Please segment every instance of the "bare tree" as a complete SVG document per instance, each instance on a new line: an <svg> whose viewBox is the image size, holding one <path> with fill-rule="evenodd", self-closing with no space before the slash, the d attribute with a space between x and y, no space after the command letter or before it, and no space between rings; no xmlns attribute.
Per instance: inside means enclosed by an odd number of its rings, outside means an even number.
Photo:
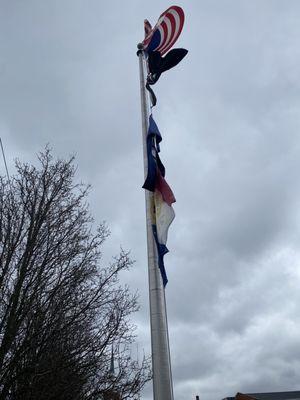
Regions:
<svg viewBox="0 0 300 400"><path fill-rule="evenodd" d="M74 182L75 169L72 158L68 160L53 160L51 153L48 148L38 156L40 167L16 162L17 173L10 182L0 177L0 400L61 400L91 400L112 398L130 399L138 397L142 387L150 377L148 361L144 359L141 365L130 357L130 346L134 340L134 328L130 322L130 315L138 309L137 294L131 294L128 287L120 285L118 277L120 272L129 269L132 263L127 252L121 251L109 266L101 266L101 246L108 235L105 225L101 224L97 230L93 231L91 218L86 201L88 187ZM113 375L110 370L111 346L116 349L115 359L118 367Z"/></svg>

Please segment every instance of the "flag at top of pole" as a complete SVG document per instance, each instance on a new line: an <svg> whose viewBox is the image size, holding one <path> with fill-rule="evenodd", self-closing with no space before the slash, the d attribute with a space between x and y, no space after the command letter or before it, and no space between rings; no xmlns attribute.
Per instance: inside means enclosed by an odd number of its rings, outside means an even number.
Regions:
<svg viewBox="0 0 300 400"><path fill-rule="evenodd" d="M159 51L161 55L165 54L174 44L178 38L182 30L184 22L184 13L182 8L178 6L171 6L164 12L160 16L157 23L153 29L148 29L152 27L146 19L145 22L145 32L146 36L143 42L144 49L148 52L153 51Z"/></svg>
<svg viewBox="0 0 300 400"><path fill-rule="evenodd" d="M177 40L183 28L185 17L182 8L178 6L171 6L161 14L156 24L153 28L147 19L144 20L144 27L145 37L141 44L140 48L145 52L148 72L146 84L146 88L149 92L152 106L155 106L157 102L156 96L150 86L156 84L162 73L174 67L185 57L188 52L186 49L181 48L171 49Z"/></svg>

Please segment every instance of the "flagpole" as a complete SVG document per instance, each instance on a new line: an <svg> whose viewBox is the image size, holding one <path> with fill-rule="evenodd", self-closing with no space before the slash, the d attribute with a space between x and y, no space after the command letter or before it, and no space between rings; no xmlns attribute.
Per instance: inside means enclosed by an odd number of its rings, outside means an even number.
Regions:
<svg viewBox="0 0 300 400"><path fill-rule="evenodd" d="M154 197L152 192L145 190L146 216L147 242L148 264L149 297L150 309L151 343L152 355L153 389L153 396L154 400L173 400L173 391L170 356L165 295L164 288L157 260L157 252L152 229L152 225L154 209ZM148 111L148 104L145 85L145 56L142 44L138 44L138 48L140 85L142 123L143 145L144 171L145 179L147 174L147 149L146 142L148 127L149 112Z"/></svg>

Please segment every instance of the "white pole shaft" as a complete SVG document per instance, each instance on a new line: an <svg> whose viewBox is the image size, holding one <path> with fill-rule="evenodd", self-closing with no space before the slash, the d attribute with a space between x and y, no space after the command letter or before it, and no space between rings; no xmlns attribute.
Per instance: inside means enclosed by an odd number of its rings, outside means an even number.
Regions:
<svg viewBox="0 0 300 400"><path fill-rule="evenodd" d="M146 214L147 238L148 264L149 293L150 311L151 338L152 356L153 384L153 396L154 400L173 400L173 390L169 346L165 293L161 276L157 260L157 252L152 230L154 207L154 200L153 193L145 190ZM139 60L140 82L141 105L143 140L144 172L145 178L147 173L147 149L146 142L148 126L148 107L145 83L145 63L143 50L138 52Z"/></svg>

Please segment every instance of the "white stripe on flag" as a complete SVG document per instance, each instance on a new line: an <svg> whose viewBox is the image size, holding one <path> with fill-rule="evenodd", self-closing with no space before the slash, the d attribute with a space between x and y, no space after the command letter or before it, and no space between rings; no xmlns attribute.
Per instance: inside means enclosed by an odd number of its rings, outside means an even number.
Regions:
<svg viewBox="0 0 300 400"><path fill-rule="evenodd" d="M168 229L170 225L175 217L175 213L172 207L167 204L163 199L161 193L157 190L155 190L154 195L156 224L157 230L157 238L159 243L166 245L168 233Z"/></svg>

